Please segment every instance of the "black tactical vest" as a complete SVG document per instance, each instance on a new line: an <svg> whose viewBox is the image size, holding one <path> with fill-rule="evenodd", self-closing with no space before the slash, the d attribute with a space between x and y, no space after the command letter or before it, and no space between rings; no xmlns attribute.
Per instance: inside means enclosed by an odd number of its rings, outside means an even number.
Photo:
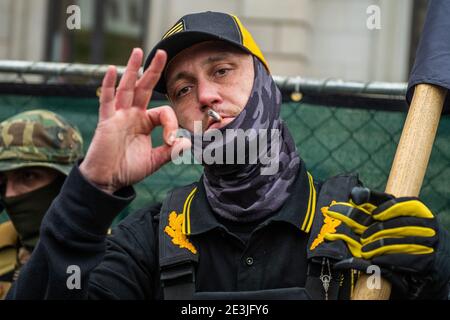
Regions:
<svg viewBox="0 0 450 320"><path fill-rule="evenodd" d="M160 278L165 300L219 299L224 300L279 300L337 299L342 286L342 273L332 272L332 276L328 278L324 277L321 271L325 263L329 264L347 258L349 253L344 242L340 241L329 242L323 242L313 250L309 249L324 225L324 217L321 211L322 207L330 205L331 201L348 201L352 188L360 184L357 174L335 176L320 184L317 189L316 209L309 237L307 256L308 261L307 280L304 288L296 287L254 291L234 292L196 292L196 281L195 274L198 255L173 243L171 238L164 230L171 213L184 213L186 209L186 203L197 184L192 184L184 187L176 188L170 192L163 203L160 213L159 234L159 254ZM327 285L327 290L323 287Z"/></svg>

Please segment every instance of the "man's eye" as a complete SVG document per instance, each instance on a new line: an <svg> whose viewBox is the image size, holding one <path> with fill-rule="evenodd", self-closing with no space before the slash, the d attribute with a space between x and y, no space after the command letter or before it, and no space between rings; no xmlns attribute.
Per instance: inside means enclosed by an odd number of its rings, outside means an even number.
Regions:
<svg viewBox="0 0 450 320"><path fill-rule="evenodd" d="M190 91L190 87L188 86L182 88L176 92L176 96L177 98L180 97L184 96L186 94Z"/></svg>
<svg viewBox="0 0 450 320"><path fill-rule="evenodd" d="M38 174L34 173L36 172L30 171L26 171L21 174L21 177L24 182L25 181L30 181L38 178Z"/></svg>
<svg viewBox="0 0 450 320"><path fill-rule="evenodd" d="M222 68L218 70L215 73L215 75L221 77L226 75L230 70L229 68Z"/></svg>

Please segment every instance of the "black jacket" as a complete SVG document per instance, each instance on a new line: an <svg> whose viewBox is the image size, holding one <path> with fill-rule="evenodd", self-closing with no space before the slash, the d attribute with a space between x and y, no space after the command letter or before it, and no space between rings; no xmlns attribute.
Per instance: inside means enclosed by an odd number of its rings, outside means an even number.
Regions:
<svg viewBox="0 0 450 320"><path fill-rule="evenodd" d="M158 231L160 204L150 206L128 216L114 229L112 235L105 236L113 218L135 198L133 187L124 188L113 195L104 193L84 179L76 166L67 178L59 196L55 200L46 215L42 224L40 241L31 259L23 269L19 278L9 293L8 299L162 299L162 294L160 282L158 254ZM301 200L295 191L280 212L260 223L244 225L234 225L219 219L214 215L208 205L203 190L198 190L198 195L192 202L192 212L202 212L201 216L192 216L192 229L190 239L199 252L196 287L198 291L227 291L256 290L297 286L304 286L307 272L306 256L309 234L300 230L307 213L294 210ZM443 288L447 285L440 283L427 298L445 298L447 291ZM72 278L74 265L81 274L80 288L73 288ZM338 298L348 298L350 290L347 278Z"/></svg>

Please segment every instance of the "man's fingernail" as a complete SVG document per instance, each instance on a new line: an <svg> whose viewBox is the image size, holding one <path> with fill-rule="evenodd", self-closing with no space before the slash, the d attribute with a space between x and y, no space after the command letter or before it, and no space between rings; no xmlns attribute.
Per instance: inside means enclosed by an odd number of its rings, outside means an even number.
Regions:
<svg viewBox="0 0 450 320"><path fill-rule="evenodd" d="M176 138L176 134L177 133L173 132L169 135L168 141L169 145L173 145L174 142Z"/></svg>

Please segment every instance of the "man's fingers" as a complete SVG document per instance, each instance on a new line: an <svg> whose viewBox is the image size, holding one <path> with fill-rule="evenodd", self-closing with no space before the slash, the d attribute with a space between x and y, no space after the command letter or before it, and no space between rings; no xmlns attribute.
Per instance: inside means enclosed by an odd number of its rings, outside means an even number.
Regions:
<svg viewBox="0 0 450 320"><path fill-rule="evenodd" d="M102 121L107 119L114 114L114 104L115 86L117 78L117 69L113 66L109 66L105 75L102 82L100 97L99 120Z"/></svg>
<svg viewBox="0 0 450 320"><path fill-rule="evenodd" d="M128 61L126 69L124 74L122 77L117 90L116 101L116 109L128 108L132 106L134 95L135 85L137 80L140 67L142 63L143 55L143 51L139 48L135 48L132 52Z"/></svg>
<svg viewBox="0 0 450 320"><path fill-rule="evenodd" d="M152 167L152 172L145 173L148 175L156 171L162 166L172 160L174 160L180 156L182 151L189 149L191 145L191 141L186 138L178 138L172 146L167 145L163 145L153 149L152 152L152 160L151 158L152 165L148 167Z"/></svg>
<svg viewBox="0 0 450 320"><path fill-rule="evenodd" d="M184 151L186 150L190 150L192 145L192 144L191 140L185 137L181 137L177 138L172 146L171 151L171 160L173 161L177 160L180 157L184 155Z"/></svg>
<svg viewBox="0 0 450 320"><path fill-rule="evenodd" d="M167 145L171 146L175 140L176 136L175 134L178 127L178 122L175 114L173 110L170 106L162 106L147 110L147 114L152 124L152 129L157 126L161 125L163 128L163 137L164 141Z"/></svg>
<svg viewBox="0 0 450 320"><path fill-rule="evenodd" d="M141 109L146 109L150 100L153 90L160 77L166 63L167 57L166 52L162 50L158 50L151 63L141 78L137 82L135 91L134 96L133 106L143 108Z"/></svg>
<svg viewBox="0 0 450 320"><path fill-rule="evenodd" d="M148 172L147 175L152 173L156 171L162 166L167 163L171 160L171 146L165 145L163 145L153 149L152 152L151 162L152 164L151 169L152 167L152 172Z"/></svg>

